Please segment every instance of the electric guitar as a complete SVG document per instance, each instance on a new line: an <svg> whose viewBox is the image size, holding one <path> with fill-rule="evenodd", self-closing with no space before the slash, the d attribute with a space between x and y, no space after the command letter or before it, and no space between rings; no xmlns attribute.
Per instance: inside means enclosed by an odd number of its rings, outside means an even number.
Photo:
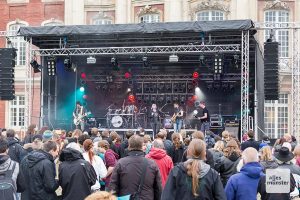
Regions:
<svg viewBox="0 0 300 200"><path fill-rule="evenodd" d="M80 114L79 113L77 117L76 118L75 116L73 121L76 126L77 126L85 119L83 118L87 116L92 113L88 112L86 112L86 113L82 115Z"/></svg>
<svg viewBox="0 0 300 200"><path fill-rule="evenodd" d="M171 119L171 122L174 123L175 123L177 118L180 114L180 112L178 112L178 113L173 115Z"/></svg>

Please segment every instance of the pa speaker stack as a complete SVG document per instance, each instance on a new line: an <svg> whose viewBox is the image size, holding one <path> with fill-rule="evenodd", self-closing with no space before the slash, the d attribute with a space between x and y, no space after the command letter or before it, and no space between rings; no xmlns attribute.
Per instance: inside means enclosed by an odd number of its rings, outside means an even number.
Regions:
<svg viewBox="0 0 300 200"><path fill-rule="evenodd" d="M279 96L279 79L278 75L279 67L278 55L279 55L278 49L279 45L278 42L265 42L264 45L264 82L265 100L278 100Z"/></svg>
<svg viewBox="0 0 300 200"><path fill-rule="evenodd" d="M16 49L12 48L0 48L0 100L13 100L15 97L14 76L15 61L16 55Z"/></svg>

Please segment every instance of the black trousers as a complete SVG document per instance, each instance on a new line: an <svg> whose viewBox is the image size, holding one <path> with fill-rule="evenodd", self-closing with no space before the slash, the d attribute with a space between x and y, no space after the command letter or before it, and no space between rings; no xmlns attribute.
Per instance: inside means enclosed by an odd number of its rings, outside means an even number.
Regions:
<svg viewBox="0 0 300 200"><path fill-rule="evenodd" d="M153 131L153 137L160 131L161 123L159 122L151 122L151 127Z"/></svg>

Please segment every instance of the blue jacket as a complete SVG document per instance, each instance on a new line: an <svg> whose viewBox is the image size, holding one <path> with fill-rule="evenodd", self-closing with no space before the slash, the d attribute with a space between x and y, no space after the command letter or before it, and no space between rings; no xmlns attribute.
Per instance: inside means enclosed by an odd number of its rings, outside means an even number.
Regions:
<svg viewBox="0 0 300 200"><path fill-rule="evenodd" d="M248 163L242 167L241 172L232 176L231 176L227 183L225 188L225 192L227 197L227 200L256 200L258 184L261 176L264 175L262 171L262 168L258 162L251 162L253 163Z"/></svg>

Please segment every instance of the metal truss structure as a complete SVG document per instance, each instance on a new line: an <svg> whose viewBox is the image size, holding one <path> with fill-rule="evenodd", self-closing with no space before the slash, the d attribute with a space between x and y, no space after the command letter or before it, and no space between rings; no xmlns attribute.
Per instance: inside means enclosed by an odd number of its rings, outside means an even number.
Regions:
<svg viewBox="0 0 300 200"><path fill-rule="evenodd" d="M279 63L281 64L283 63L286 68L280 67L281 72L291 72L292 76L292 121L291 125L292 129L292 135L297 136L299 140L300 134L300 57L299 53L300 49L299 44L300 33L299 32L300 26L300 22L289 22L287 23L255 23L255 29L260 30L266 30L270 29L277 30L291 30L291 34L292 36L291 41L292 47L292 54L291 59L287 58L279 58Z"/></svg>
<svg viewBox="0 0 300 200"><path fill-rule="evenodd" d="M216 52L223 53L229 53L240 52L240 44L233 44L231 45L190 45L168 46L155 46L121 47L114 47L92 48L71 48L49 49L41 49L33 50L33 54L40 56L58 56L87 55L126 55L139 54L143 55L152 54L172 54L183 53L181 54L188 53L218 53Z"/></svg>
<svg viewBox="0 0 300 200"><path fill-rule="evenodd" d="M31 87L33 87L33 81L32 68L30 64L30 63L32 56L32 44L30 39L27 43L26 41L26 69L25 88L25 108L24 125L26 129L31 123L32 109L33 95L32 90L35 89Z"/></svg>
<svg viewBox="0 0 300 200"><path fill-rule="evenodd" d="M242 44L241 63L241 138L243 134L244 133L249 130L249 80L249 31L243 31L242 34Z"/></svg>

